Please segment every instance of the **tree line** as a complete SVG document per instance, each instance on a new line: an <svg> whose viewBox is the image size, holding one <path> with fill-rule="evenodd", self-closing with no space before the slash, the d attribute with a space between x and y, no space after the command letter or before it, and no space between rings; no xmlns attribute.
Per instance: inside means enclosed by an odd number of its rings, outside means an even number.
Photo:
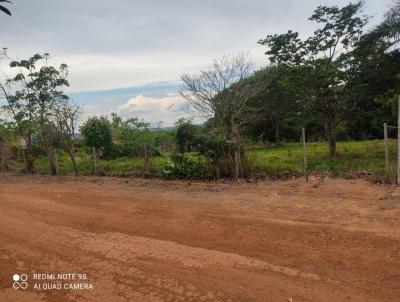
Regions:
<svg viewBox="0 0 400 302"><path fill-rule="evenodd" d="M249 139L263 143L272 142L278 145L284 141L298 141L301 128L306 128L308 140L326 140L328 144L328 156L336 156L336 139L368 139L381 137L383 122L395 124L400 75L400 54L398 47L400 28L400 1L396 2L386 13L381 23L366 31L370 17L363 14L363 2L357 1L344 6L318 6L307 21L316 23L316 29L310 37L302 39L300 33L290 30L282 34L271 33L257 42L262 47L266 47L266 57L270 62L266 67L256 70L248 53L244 52L228 55L214 61L210 67L195 74L182 75L181 95L186 99L189 109L206 121L202 127L196 126L187 120L178 120L174 138L175 150L172 159L175 164L170 170L188 169L194 173L203 173L195 168L197 163L184 155L189 152L197 152L206 159L214 177L230 176L235 177L246 176L246 161L245 142ZM47 54L34 56L26 60L12 61L9 66L16 71L14 76L1 85L7 103L3 108L11 119L0 123L0 149L6 159L5 147L12 131L17 134L24 147L25 171L33 171L36 157L42 153L47 157L51 173L56 175L55 147L66 151L69 155L77 175L76 154L78 123L82 111L79 105L73 103L63 91L68 84L68 66L63 64L57 68L49 64L49 58ZM80 129L86 146L95 149L95 156L115 157L138 155L143 147L143 137L149 137L151 132L149 124L136 118L124 119L115 114L110 117L93 117L86 121ZM149 145L152 153L159 154L160 138L153 137ZM171 143L170 137L164 139Z"/></svg>
<svg viewBox="0 0 400 302"><path fill-rule="evenodd" d="M399 92L400 53L397 47L399 41L400 25L400 1L396 2L385 15L383 22L367 32L365 29L370 17L362 14L363 2L359 1L342 7L334 6L318 6L308 20L316 23L317 28L311 36L302 40L299 33L289 29L285 34L270 34L257 42L266 47L270 65L250 74L250 60L242 53L215 61L211 68L193 76L185 75L181 78L185 84L182 94L194 110L213 124L223 138L233 144L235 161L236 177L240 176L241 164L241 138L245 135L258 136L262 139L272 137L278 145L282 139L296 139L302 127L307 128L308 136L317 139L324 135L329 145L329 156L334 157L336 153L337 128L348 130L350 139L380 137L383 121L394 123L394 115L395 99Z"/></svg>

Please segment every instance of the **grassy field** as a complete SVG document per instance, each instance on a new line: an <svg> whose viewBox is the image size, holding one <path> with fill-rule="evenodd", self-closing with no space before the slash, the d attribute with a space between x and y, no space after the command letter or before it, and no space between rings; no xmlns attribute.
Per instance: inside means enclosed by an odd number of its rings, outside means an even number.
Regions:
<svg viewBox="0 0 400 302"><path fill-rule="evenodd" d="M130 158L128 157L122 157L114 160L98 160L97 164L99 171L104 172L105 174L118 176L131 175L139 175L143 174L144 163L143 158L135 157ZM89 175L92 173L92 160L90 156L86 154L82 156L77 156L76 160L80 174ZM73 174L73 167L67 154L59 153L59 174L64 175ZM152 158L151 161L151 172L155 174L163 169L169 158L167 153L160 157ZM47 158L41 157L35 162L35 172L44 174L48 173L49 168ZM23 169L23 163L19 161L11 164L12 169L21 170Z"/></svg>
<svg viewBox="0 0 400 302"><path fill-rule="evenodd" d="M384 158L384 148L383 141L376 140L372 141L337 142L337 155L334 159L327 156L327 144L323 142L307 143L308 163L309 171L334 175L339 175L347 177L363 175L368 175L382 181L385 177ZM247 154L252 171L259 176L268 176L278 178L286 178L292 176L300 176L303 172L303 150L301 144L291 143L279 147L263 146L248 146ZM103 172L108 175L125 176L143 174L143 159L123 157L113 160L99 160L98 165ZM163 169L169 162L169 154L165 153L160 157L151 158L151 174L155 176L161 176ZM86 175L91 174L91 159L87 154L77 158L80 173ZM396 175L396 140L390 140L389 146L391 165L391 177L393 180ZM59 166L60 174L72 174L72 167L68 157L64 154L60 154ZM45 158L40 158L36 164L36 172L41 173L47 173L48 165ZM22 169L22 162L14 162L12 166L16 169Z"/></svg>
<svg viewBox="0 0 400 302"><path fill-rule="evenodd" d="M382 140L375 140L373 141L338 142L337 147L337 155L334 159L327 156L327 144L323 142L307 144L308 164L309 171L314 172L319 172L350 177L362 174L372 174L377 180L385 178L384 155L384 145ZM253 147L248 152L250 160L253 164L254 168L258 173L278 177L282 177L294 174L301 175L303 170L303 150L301 144L289 144L278 148L270 147ZM395 139L389 142L389 157L391 161L390 168L390 178L394 178L396 174L396 163L397 153Z"/></svg>

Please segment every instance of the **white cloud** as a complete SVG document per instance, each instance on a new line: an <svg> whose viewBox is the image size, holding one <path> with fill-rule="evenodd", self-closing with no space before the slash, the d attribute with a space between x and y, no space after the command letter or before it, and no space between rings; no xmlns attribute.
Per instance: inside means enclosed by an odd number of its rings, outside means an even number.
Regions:
<svg viewBox="0 0 400 302"><path fill-rule="evenodd" d="M164 126L171 126L180 118L193 118L193 116L185 110L185 101L181 95L169 93L165 95L156 97L152 96L139 95L131 99L124 104L119 106L116 112L124 117L137 117L146 121L146 122L157 123L158 121L162 121Z"/></svg>

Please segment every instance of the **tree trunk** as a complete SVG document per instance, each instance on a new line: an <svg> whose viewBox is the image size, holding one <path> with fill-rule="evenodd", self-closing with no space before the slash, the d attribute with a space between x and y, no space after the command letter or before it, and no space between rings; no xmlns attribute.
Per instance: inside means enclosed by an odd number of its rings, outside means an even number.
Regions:
<svg viewBox="0 0 400 302"><path fill-rule="evenodd" d="M214 179L220 179L221 173L220 160L218 159L214 160L211 161L211 162L213 166L213 175Z"/></svg>
<svg viewBox="0 0 400 302"><path fill-rule="evenodd" d="M241 177L247 177L250 175L250 171L248 170L248 166L246 162L245 151L245 149L243 145L241 145L239 151L240 149L240 173Z"/></svg>
<svg viewBox="0 0 400 302"><path fill-rule="evenodd" d="M242 175L241 174L242 169L241 164L241 156L240 152L241 146L240 134L239 130L237 126L232 127L232 136L234 151L234 175L235 179L239 179Z"/></svg>
<svg viewBox="0 0 400 302"><path fill-rule="evenodd" d="M55 157L53 152L50 149L48 156L49 163L51 175L57 175L57 165Z"/></svg>
<svg viewBox="0 0 400 302"><path fill-rule="evenodd" d="M1 150L2 163L2 167L4 167L5 171L9 171L9 169L7 161L5 148L4 146L0 146Z"/></svg>
<svg viewBox="0 0 400 302"><path fill-rule="evenodd" d="M54 152L53 151L53 150L46 145L44 148L48 159L50 171L51 175L57 175L57 165Z"/></svg>
<svg viewBox="0 0 400 302"><path fill-rule="evenodd" d="M68 153L70 157L74 172L74 176L78 176L78 168L76 162L75 155L75 151L72 149L68 151Z"/></svg>
<svg viewBox="0 0 400 302"><path fill-rule="evenodd" d="M263 140L265 133L265 131L263 131L261 135L258 136L258 144L261 145L263 144Z"/></svg>
<svg viewBox="0 0 400 302"><path fill-rule="evenodd" d="M144 160L144 165L143 176L150 172L150 165L149 154L148 145L146 144L144 144L144 149L143 147L144 154L143 152Z"/></svg>
<svg viewBox="0 0 400 302"><path fill-rule="evenodd" d="M41 136L43 147L43 148L47 156L50 170L51 175L57 175L57 165L55 155L53 150L50 145L49 140L47 133L45 133L46 129L42 125Z"/></svg>
<svg viewBox="0 0 400 302"><path fill-rule="evenodd" d="M275 142L276 146L279 146L280 144L280 135L279 122L276 122L275 125Z"/></svg>
<svg viewBox="0 0 400 302"><path fill-rule="evenodd" d="M241 178L240 177L240 167L241 163L240 158L240 151L238 146L235 146L234 159L234 173L235 179Z"/></svg>
<svg viewBox="0 0 400 302"><path fill-rule="evenodd" d="M30 144L26 149L23 150L24 162L25 166L24 171L26 173L33 173L34 171L35 156L34 153L33 148Z"/></svg>
<svg viewBox="0 0 400 302"><path fill-rule="evenodd" d="M92 158L93 162L92 171L92 175L95 175L97 172L97 158L96 149L94 146L92 149Z"/></svg>
<svg viewBox="0 0 400 302"><path fill-rule="evenodd" d="M326 123L325 128L326 133L329 147L329 157L334 157L336 154L336 125L334 122L330 121Z"/></svg>

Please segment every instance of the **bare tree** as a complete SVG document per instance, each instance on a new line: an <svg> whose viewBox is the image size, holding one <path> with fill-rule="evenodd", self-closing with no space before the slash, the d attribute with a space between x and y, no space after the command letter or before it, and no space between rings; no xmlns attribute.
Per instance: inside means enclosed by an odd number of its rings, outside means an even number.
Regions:
<svg viewBox="0 0 400 302"><path fill-rule="evenodd" d="M218 131L226 141L230 142L234 145L235 151L235 176L240 177L242 173L242 157L241 134L244 126L248 121L246 112L248 101L260 91L262 86L258 82L251 78L253 65L248 53L242 52L234 55L229 55L214 61L211 67L207 70L200 71L197 75L190 75L186 74L181 77L184 84L181 94L187 101L190 108L201 117L207 119L211 119L214 123Z"/></svg>
<svg viewBox="0 0 400 302"><path fill-rule="evenodd" d="M63 104L54 109L54 122L57 135L57 140L59 141L59 145L69 154L73 167L75 176L79 175L78 174L78 169L76 161L75 146L77 138L76 137L76 132L77 126L81 113L81 108L78 104L74 104L69 102L64 102Z"/></svg>

